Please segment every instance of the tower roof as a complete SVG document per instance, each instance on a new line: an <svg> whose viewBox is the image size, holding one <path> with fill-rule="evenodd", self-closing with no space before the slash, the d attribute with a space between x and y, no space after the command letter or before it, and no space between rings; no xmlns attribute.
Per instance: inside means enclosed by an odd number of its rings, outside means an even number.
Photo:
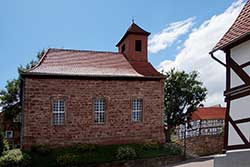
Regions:
<svg viewBox="0 0 250 167"><path fill-rule="evenodd" d="M244 7L239 15L231 27L226 33L220 40L216 45L211 52L214 52L218 50L223 49L228 46L236 42L245 37L250 35L250 0L247 0L247 1Z"/></svg>
<svg viewBox="0 0 250 167"><path fill-rule="evenodd" d="M150 35L150 33L144 30L136 24L133 22L128 29L124 35L121 39L117 44L116 46L117 46L130 34L135 34L146 35L146 36Z"/></svg>

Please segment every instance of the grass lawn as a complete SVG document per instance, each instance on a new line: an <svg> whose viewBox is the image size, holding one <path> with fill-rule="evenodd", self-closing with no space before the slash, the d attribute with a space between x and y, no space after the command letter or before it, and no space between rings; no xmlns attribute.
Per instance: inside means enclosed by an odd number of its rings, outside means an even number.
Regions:
<svg viewBox="0 0 250 167"><path fill-rule="evenodd" d="M173 145L166 146L160 145L154 146L156 145L134 144L128 144L126 145L118 145L98 146L94 146L95 148L90 150L82 149L80 145L61 149L55 149L47 151L46 149L41 151L37 150L38 151L31 151L27 152L31 157L31 162L32 166L37 167L52 167L64 164L67 165L78 165L95 164L99 164L108 162L117 161L117 152L118 148L123 147L129 147L134 149L136 153L136 157L130 159L141 159L157 157L164 156L178 156L182 153L181 149Z"/></svg>

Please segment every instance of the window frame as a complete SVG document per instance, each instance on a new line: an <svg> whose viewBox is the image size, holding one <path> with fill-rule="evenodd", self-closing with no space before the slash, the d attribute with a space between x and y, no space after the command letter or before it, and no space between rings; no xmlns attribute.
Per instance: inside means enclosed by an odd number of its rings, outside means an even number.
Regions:
<svg viewBox="0 0 250 167"><path fill-rule="evenodd" d="M6 130L5 133L5 138L8 139L12 139L14 137L14 133L13 130ZM11 134L11 137L7 137L8 132L12 133Z"/></svg>
<svg viewBox="0 0 250 167"><path fill-rule="evenodd" d="M143 122L143 116L144 106L143 108L144 104L143 98L139 97L137 98L133 98L131 101L131 121L134 123L139 123ZM141 110L134 110L133 105L133 104L135 100L139 100L141 103ZM132 113L137 112L139 111L140 113L140 118L137 120L134 119L134 114Z"/></svg>
<svg viewBox="0 0 250 167"><path fill-rule="evenodd" d="M52 106L51 104L52 110L51 108L52 112L51 112L52 114L51 124L54 126L64 126L66 123L66 117L67 103L65 98L60 98L56 99L53 99L52 102ZM63 101L64 103L64 111L60 110L62 111L58 111L54 112L54 106L55 102L57 102L61 103L58 101ZM58 118L59 117L61 116L59 115L63 113L64 115L63 123L59 124L60 123L55 124L54 115L55 114L59 114ZM58 108L60 108L60 104L59 104Z"/></svg>
<svg viewBox="0 0 250 167"><path fill-rule="evenodd" d="M103 97L94 97L92 101L93 108L92 113L93 111L93 123L97 125L102 125L106 123L107 119L106 113L107 111L107 100ZM101 111L96 111L95 108L96 110L95 106L95 102L98 100L103 100L103 110ZM103 114L103 120L102 122L96 121L96 113ZM100 109L100 105L98 108ZM100 117L99 120L101 120Z"/></svg>
<svg viewBox="0 0 250 167"><path fill-rule="evenodd" d="M138 52L142 52L142 40L138 39L139 40L135 40L135 51Z"/></svg>

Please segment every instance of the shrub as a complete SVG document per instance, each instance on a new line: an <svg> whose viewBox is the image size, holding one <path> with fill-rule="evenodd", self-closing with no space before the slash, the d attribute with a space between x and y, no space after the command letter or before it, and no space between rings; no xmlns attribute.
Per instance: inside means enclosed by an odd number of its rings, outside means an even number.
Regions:
<svg viewBox="0 0 250 167"><path fill-rule="evenodd" d="M169 154L174 155L178 155L182 154L182 149L180 147L173 143L168 143L164 145L164 147L167 151Z"/></svg>
<svg viewBox="0 0 250 167"><path fill-rule="evenodd" d="M96 145L94 144L79 144L74 147L76 148L74 148L77 153L92 152L96 150Z"/></svg>
<svg viewBox="0 0 250 167"><path fill-rule="evenodd" d="M0 128L0 156L4 153L2 152L9 150L9 145L7 141L4 137L2 130Z"/></svg>
<svg viewBox="0 0 250 167"><path fill-rule="evenodd" d="M58 166L68 166L77 165L77 163L80 158L80 157L81 156L70 153L64 153L66 154L58 155L56 158L56 162Z"/></svg>
<svg viewBox="0 0 250 167"><path fill-rule="evenodd" d="M142 148L145 150L156 150L160 148L160 144L156 141L148 141L144 143L143 142Z"/></svg>
<svg viewBox="0 0 250 167"><path fill-rule="evenodd" d="M45 155L51 152L51 150L48 146L44 145L34 145L31 147L31 151L37 153L41 155Z"/></svg>
<svg viewBox="0 0 250 167"><path fill-rule="evenodd" d="M133 148L126 146L122 146L118 148L117 151L116 158L119 160L127 160L136 158L136 152Z"/></svg>
<svg viewBox="0 0 250 167"><path fill-rule="evenodd" d="M20 149L12 149L14 150L5 151L2 157L0 157L0 166L3 167L15 166L24 167L29 166L30 162L31 159L29 155L25 153L22 153Z"/></svg>

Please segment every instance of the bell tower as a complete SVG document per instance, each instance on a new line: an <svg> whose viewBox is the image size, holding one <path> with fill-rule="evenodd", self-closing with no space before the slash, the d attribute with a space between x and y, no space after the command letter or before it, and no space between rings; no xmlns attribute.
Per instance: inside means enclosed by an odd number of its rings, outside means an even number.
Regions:
<svg viewBox="0 0 250 167"><path fill-rule="evenodd" d="M148 37L150 34L150 33L144 30L136 24L133 22L124 35L121 39L117 44L116 47L118 47L118 51L121 53L123 53L128 60L129 61L134 61L147 62L148 60L147 54L148 50L147 51L148 45Z"/></svg>

